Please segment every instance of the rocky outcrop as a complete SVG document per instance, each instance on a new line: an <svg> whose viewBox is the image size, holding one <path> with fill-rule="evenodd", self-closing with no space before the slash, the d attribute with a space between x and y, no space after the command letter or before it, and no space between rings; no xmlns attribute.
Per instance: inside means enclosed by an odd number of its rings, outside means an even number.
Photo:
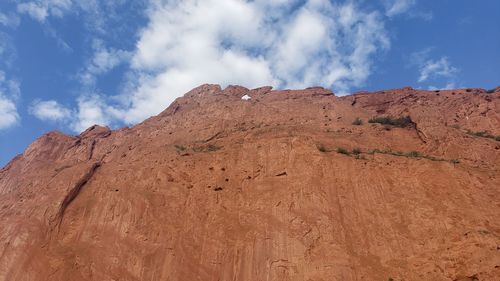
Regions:
<svg viewBox="0 0 500 281"><path fill-rule="evenodd" d="M274 90L270 87L251 89L235 86L202 85L178 99L162 113L133 127L115 130L95 125L76 137L52 131L38 139L0 171L0 280L451 280L499 280L500 272L500 179L500 111L500 92L471 89L424 91L407 88L337 97L327 89Z"/></svg>

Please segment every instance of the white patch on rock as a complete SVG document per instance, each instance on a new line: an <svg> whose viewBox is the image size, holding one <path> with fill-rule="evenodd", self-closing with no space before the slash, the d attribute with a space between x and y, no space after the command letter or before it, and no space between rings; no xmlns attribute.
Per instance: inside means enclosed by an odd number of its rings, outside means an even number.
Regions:
<svg viewBox="0 0 500 281"><path fill-rule="evenodd" d="M248 95L244 95L241 99L246 101L251 100L251 97Z"/></svg>

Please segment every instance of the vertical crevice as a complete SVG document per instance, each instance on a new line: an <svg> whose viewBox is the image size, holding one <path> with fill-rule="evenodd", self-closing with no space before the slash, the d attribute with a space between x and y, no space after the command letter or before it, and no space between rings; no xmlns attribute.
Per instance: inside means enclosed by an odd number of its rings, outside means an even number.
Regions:
<svg viewBox="0 0 500 281"><path fill-rule="evenodd" d="M84 175L79 179L71 190L70 190L61 203L56 218L56 226L60 226L64 216L65 211L74 199L78 196L82 189L91 179L97 170L101 166L101 162L97 162L92 165Z"/></svg>
<svg viewBox="0 0 500 281"><path fill-rule="evenodd" d="M93 154L95 147L96 141L97 140L93 139L90 145L89 149L88 160L91 160L93 156Z"/></svg>

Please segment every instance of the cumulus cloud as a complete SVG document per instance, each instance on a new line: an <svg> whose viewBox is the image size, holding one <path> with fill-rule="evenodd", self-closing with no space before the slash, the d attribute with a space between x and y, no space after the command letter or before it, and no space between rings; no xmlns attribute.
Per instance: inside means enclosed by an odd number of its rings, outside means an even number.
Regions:
<svg viewBox="0 0 500 281"><path fill-rule="evenodd" d="M20 121L20 117L18 113L15 101L19 98L20 92L19 83L16 81L7 79L4 72L0 70L0 130L5 129L11 127L15 125Z"/></svg>
<svg viewBox="0 0 500 281"><path fill-rule="evenodd" d="M93 46L94 52L92 57L87 64L84 70L80 73L79 78L82 83L86 86L94 85L97 77L108 72L119 65L123 63L128 62L131 56L130 52L113 48L109 48L105 46L103 42L99 40L95 40Z"/></svg>
<svg viewBox="0 0 500 281"><path fill-rule="evenodd" d="M442 77L452 78L458 71L458 69L452 66L448 58L446 57L442 57L437 60L428 60L424 62L421 66L420 70L420 74L418 82L423 82L428 80L429 78Z"/></svg>
<svg viewBox="0 0 500 281"><path fill-rule="evenodd" d="M71 117L71 111L60 104L56 101L52 100L46 101L34 101L29 110L30 114L34 115L37 118L43 121L61 121L66 120Z"/></svg>
<svg viewBox="0 0 500 281"><path fill-rule="evenodd" d="M132 77L128 91L120 96L127 101L127 107L121 109L124 120L129 123L134 123L162 110L177 97L201 83L238 84L249 87L268 85L283 88L297 88L316 85L331 87L341 93L347 93L351 87L362 85L371 73L373 57L376 53L388 49L390 45L381 16L378 12L367 12L352 3L337 4L324 0L310 0L305 2L280 0L273 1L213 0L200 1L190 0L186 1L154 1L149 10L149 24L141 31L137 47L132 59Z"/></svg>
<svg viewBox="0 0 500 281"><path fill-rule="evenodd" d="M238 0L184 0L151 0L146 10L147 25L139 30L137 42L132 50L113 48L98 40L94 40L93 55L78 74L83 89L70 123L73 130L82 130L94 123L105 124L136 123L163 110L177 97L202 83L239 84L250 88L265 85L271 85L278 88L299 88L311 86L322 86L331 88L339 94L347 94L351 88L361 86L371 74L376 55L390 48L390 42L384 24L384 16L378 11L367 11L351 1L339 3L327 0L256 0L252 1ZM105 2L94 0L34 0L17 5L19 10L42 22L51 16L60 16L77 9L92 16L92 29L102 36L108 24L102 11L115 10ZM127 64L128 71L121 91L114 96L95 94L97 79L120 64ZM117 6L124 1L110 1ZM115 17L110 11L110 19Z"/></svg>
<svg viewBox="0 0 500 281"><path fill-rule="evenodd" d="M75 132L79 132L83 131L89 127L96 124L101 125L109 125L118 118L120 117L118 113L114 108L108 105L104 102L104 98L100 95L93 93L95 94L90 94L84 95L78 98L78 106L76 111L76 115L71 118L70 122L70 126Z"/></svg>
<svg viewBox="0 0 500 281"><path fill-rule="evenodd" d="M38 100L34 101L29 108L29 113L40 120L44 121L57 122L62 123L68 126L75 132L80 132L95 124L102 125L108 125L110 124L119 117L119 115L114 108L106 104L102 95L94 93L80 96L77 101L77 105L75 109L68 108L54 100L48 100L44 101Z"/></svg>
<svg viewBox="0 0 500 281"><path fill-rule="evenodd" d="M16 106L14 102L3 95L0 94L0 130L8 128L14 125L19 122L20 118L18 114Z"/></svg>

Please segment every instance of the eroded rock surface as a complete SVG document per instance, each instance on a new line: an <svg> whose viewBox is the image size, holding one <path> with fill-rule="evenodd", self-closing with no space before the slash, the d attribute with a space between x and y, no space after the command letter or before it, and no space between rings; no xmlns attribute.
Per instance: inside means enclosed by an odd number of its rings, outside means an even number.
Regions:
<svg viewBox="0 0 500 281"><path fill-rule="evenodd" d="M112 131L95 125L77 137L54 132L42 136L0 171L0 280L316 280L500 280L500 142L493 137L500 135L500 90L490 94L480 88L431 92L407 88L339 97L322 88L273 91L269 86L252 90L235 86L222 89L216 85L202 85L181 97L162 113L134 127ZM411 124L399 127L366 122L376 116L411 117ZM357 116L363 121L362 125L352 125ZM350 154L336 153L337 148L343 148ZM247 94L251 99L241 100Z"/></svg>

